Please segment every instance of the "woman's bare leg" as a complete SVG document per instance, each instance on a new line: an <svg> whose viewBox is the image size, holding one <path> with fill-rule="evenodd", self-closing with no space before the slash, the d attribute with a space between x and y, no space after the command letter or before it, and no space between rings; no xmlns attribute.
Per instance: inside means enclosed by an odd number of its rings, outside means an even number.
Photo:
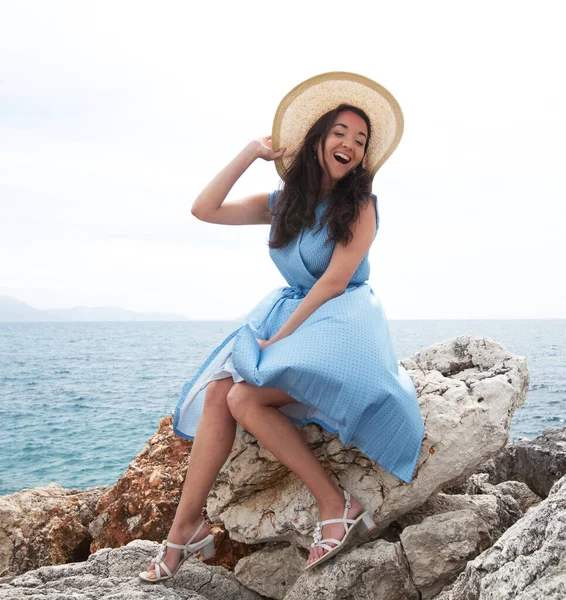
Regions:
<svg viewBox="0 0 566 600"><path fill-rule="evenodd" d="M227 459L232 448L237 424L227 405L227 395L234 383L231 377L208 383L202 415L192 444L191 454L181 497L174 519L167 538L172 543L185 544L197 528L202 518L201 511L210 490L221 468ZM168 547L164 561L171 572L178 565L181 550ZM211 532L206 524L194 541L199 541ZM151 565L148 571L155 571L155 566Z"/></svg>
<svg viewBox="0 0 566 600"><path fill-rule="evenodd" d="M255 436L262 445L298 476L302 479L314 496L319 508L319 519L342 518L344 509L344 497L340 488L329 476L312 452L296 427L278 408L296 401L286 393L275 388L258 387L243 382L234 384L228 395L228 406L234 417L244 428ZM344 528L341 523L324 526L322 536L340 540L344 534ZM361 512L361 507L356 498L352 497L348 518L353 518ZM326 553L320 548L312 548L308 563Z"/></svg>

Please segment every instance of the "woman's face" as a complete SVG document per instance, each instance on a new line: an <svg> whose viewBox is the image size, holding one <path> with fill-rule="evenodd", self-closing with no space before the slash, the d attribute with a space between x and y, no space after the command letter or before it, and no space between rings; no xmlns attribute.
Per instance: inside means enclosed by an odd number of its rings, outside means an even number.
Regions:
<svg viewBox="0 0 566 600"><path fill-rule="evenodd" d="M366 122L362 117L351 111L343 111L337 115L336 119L326 139L324 154L331 176L331 182L327 182L327 176L323 169L323 178L322 185L323 189L328 189L333 186L335 182L357 167L363 160L368 134ZM321 145L319 140L317 147L317 154L319 165L323 168Z"/></svg>

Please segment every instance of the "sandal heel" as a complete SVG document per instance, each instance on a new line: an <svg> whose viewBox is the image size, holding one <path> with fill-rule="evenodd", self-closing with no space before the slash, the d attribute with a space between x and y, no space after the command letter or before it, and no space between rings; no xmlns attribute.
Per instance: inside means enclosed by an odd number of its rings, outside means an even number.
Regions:
<svg viewBox="0 0 566 600"><path fill-rule="evenodd" d="M204 560L212 558L215 554L215 545L214 540L213 540L209 542L199 550L199 552Z"/></svg>
<svg viewBox="0 0 566 600"><path fill-rule="evenodd" d="M369 513L365 513L362 518L359 527L359 534L365 535L375 528L376 526L374 522Z"/></svg>

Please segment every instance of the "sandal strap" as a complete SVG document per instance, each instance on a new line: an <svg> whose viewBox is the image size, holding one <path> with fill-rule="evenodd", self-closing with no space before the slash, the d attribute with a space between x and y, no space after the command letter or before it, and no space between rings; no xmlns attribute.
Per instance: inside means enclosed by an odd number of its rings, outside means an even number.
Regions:
<svg viewBox="0 0 566 600"><path fill-rule="evenodd" d="M204 547L215 540L212 534L210 534L198 542L194 542L193 544L187 543L182 553L182 554L185 559L189 556L199 551Z"/></svg>
<svg viewBox="0 0 566 600"><path fill-rule="evenodd" d="M160 562L155 563L155 568L156 580L160 580L162 579L161 568L165 571L168 576L171 577L171 571L170 571L165 563L160 561Z"/></svg>
<svg viewBox="0 0 566 600"><path fill-rule="evenodd" d="M193 534L190 538L185 546L179 546L182 548L191 544L193 540L200 532L205 524L205 519L203 518L200 524Z"/></svg>
<svg viewBox="0 0 566 600"><path fill-rule="evenodd" d="M355 519L339 518L335 518L337 519L329 519L321 522L321 526L324 526L328 524L338 523L351 524L355 523Z"/></svg>
<svg viewBox="0 0 566 600"><path fill-rule="evenodd" d="M318 546L324 544L327 542L331 542L337 545L339 545L342 543L341 540L338 540L334 538L326 538L318 542L313 545Z"/></svg>
<svg viewBox="0 0 566 600"><path fill-rule="evenodd" d="M171 576L172 574L170 570L164 562L163 562L158 565L158 566L164 569L168 576Z"/></svg>
<svg viewBox="0 0 566 600"><path fill-rule="evenodd" d="M169 547L182 550L190 546L193 540L200 532L205 524L205 519L203 519L198 527L190 538L186 544L179 544L173 543L165 539L162 543Z"/></svg>
<svg viewBox="0 0 566 600"><path fill-rule="evenodd" d="M328 552L335 548L327 545L322 542L315 544L315 547L320 547L324 549ZM329 541L334 541L332 540L326 540Z"/></svg>
<svg viewBox="0 0 566 600"><path fill-rule="evenodd" d="M172 543L173 542L166 541L166 546L178 549L184 549L185 545Z"/></svg>

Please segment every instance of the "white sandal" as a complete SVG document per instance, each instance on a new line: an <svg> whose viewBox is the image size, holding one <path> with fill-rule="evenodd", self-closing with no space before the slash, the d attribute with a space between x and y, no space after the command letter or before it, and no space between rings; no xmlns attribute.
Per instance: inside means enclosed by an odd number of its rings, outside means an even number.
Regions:
<svg viewBox="0 0 566 600"><path fill-rule="evenodd" d="M192 544L192 540L198 535L205 523L204 518L199 526L185 545L175 544L167 540L163 540L157 556L150 562L155 565L155 569L154 576L150 577L149 575L153 575L152 571L146 571L139 573L139 577L144 581L155 582L171 578L176 574L180 567L187 558L197 552L199 552L205 560L213 557L215 553L214 537L210 534L201 540ZM183 550L178 565L172 573L164 562L164 559L167 547L177 548ZM162 568L165 574L161 573Z"/></svg>
<svg viewBox="0 0 566 600"><path fill-rule="evenodd" d="M350 496L349 492L343 490L345 499L345 505L343 518L339 519L329 519L321 522L317 522L313 536L314 540L310 547L320 547L327 551L325 554L309 564L305 566L304 571L309 570L315 566L325 561L340 551L351 534L359 524L359 532L364 535L376 527L375 524L368 511L364 511L354 519L347 519L348 510L351 508ZM322 527L334 523L343 523L345 531L345 533L341 540L330 538L322 539ZM329 546L328 542L336 544L335 546Z"/></svg>

